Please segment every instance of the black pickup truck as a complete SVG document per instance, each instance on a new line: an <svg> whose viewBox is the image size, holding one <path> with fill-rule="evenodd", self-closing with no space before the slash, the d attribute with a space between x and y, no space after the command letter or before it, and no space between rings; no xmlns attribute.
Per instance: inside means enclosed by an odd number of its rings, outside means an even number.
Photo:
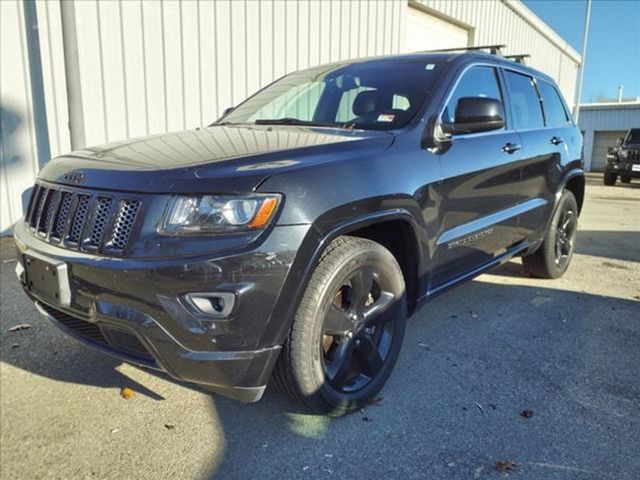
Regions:
<svg viewBox="0 0 640 480"><path fill-rule="evenodd" d="M43 313L70 335L127 361L162 370L176 378L200 384L244 402L260 399L271 377L284 393L313 411L340 415L354 410L371 400L387 381L400 351L407 317L438 294L520 255L529 273L546 279L562 276L571 261L584 190L581 137L553 80L538 71L494 55L478 53L420 53L341 62L289 74L241 103L208 128L159 135L83 149L52 160L40 171L26 216L13 230L20 258L16 271L25 291Z"/></svg>
<svg viewBox="0 0 640 480"><path fill-rule="evenodd" d="M632 178L640 178L640 128L633 128L628 131L627 136L618 139L618 145L609 149L606 159L607 161L604 174L604 184L608 186L615 185L618 176L622 183L629 183Z"/></svg>

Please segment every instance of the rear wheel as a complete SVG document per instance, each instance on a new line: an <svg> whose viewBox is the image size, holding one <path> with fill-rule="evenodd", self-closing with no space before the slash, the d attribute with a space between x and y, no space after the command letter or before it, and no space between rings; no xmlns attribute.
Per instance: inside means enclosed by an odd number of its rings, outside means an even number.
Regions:
<svg viewBox="0 0 640 480"><path fill-rule="evenodd" d="M624 183L630 183L631 181L631 177L628 175L621 175L620 178L621 182Z"/></svg>
<svg viewBox="0 0 640 480"><path fill-rule="evenodd" d="M313 412L339 416L353 411L368 403L381 389L392 371L401 347L406 321L406 298L404 278L395 258L386 248L370 240L345 236L337 239L330 244L313 273L296 313L290 334L274 372L274 381L283 393Z"/></svg>
<svg viewBox="0 0 640 480"><path fill-rule="evenodd" d="M603 179L604 183L604 185L608 186L612 186L615 185L617 177L616 173L609 171L605 170Z"/></svg>
<svg viewBox="0 0 640 480"><path fill-rule="evenodd" d="M564 274L572 258L577 230L578 222L578 209L576 200L572 192L565 190L561 197L557 208L546 232L543 242L535 252L522 258L525 271L536 277L545 278L558 278Z"/></svg>

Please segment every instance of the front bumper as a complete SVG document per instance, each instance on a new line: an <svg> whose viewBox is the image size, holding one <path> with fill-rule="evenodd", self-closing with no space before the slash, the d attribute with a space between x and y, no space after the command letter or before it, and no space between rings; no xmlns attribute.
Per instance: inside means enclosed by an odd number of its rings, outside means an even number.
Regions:
<svg viewBox="0 0 640 480"><path fill-rule="evenodd" d="M216 258L165 259L143 260L101 257L67 250L47 243L35 237L20 221L14 231L19 260L17 272L25 291L43 313L67 333L92 346L129 362L161 370L180 380L194 382L241 401L255 401L261 398L282 346L273 343L271 332L276 324L288 320L272 318L271 314L280 296L296 252L308 229L307 225L274 227L264 241L254 248ZM232 292L236 297L235 308L227 318L213 319L197 315L182 301L188 292ZM25 259L41 259L58 268L63 268L66 284L56 299L46 297L29 285Z"/></svg>
<svg viewBox="0 0 640 480"><path fill-rule="evenodd" d="M607 169L620 175L628 176L631 178L640 178L640 162L633 162L621 160L617 161L609 161L607 164Z"/></svg>

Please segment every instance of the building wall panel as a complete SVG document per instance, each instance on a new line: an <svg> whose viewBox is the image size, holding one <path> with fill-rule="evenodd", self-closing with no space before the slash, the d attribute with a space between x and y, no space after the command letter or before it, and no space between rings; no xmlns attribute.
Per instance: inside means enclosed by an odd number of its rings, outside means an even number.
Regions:
<svg viewBox="0 0 640 480"><path fill-rule="evenodd" d="M332 61L407 51L406 26L409 3L402 0L197 0L187 2L150 0L98 1L75 1L85 137L87 145L210 124L225 110L275 79L294 70ZM3 151L14 147L17 152L2 154L2 231L6 230L22 213L21 194L32 182L38 167L37 150L24 26L23 4L17 0L2 1L2 109L18 111L20 122L12 137L3 136ZM576 65L575 52L560 42L551 42L539 25L535 28L523 18L511 1L487 0L454 1L420 0L425 6L470 27L474 44L508 43L508 53L532 52L531 64L557 78L568 103L572 104ZM70 150L60 5L58 1L36 0L44 95L51 155L55 156ZM21 158L10 167L7 158Z"/></svg>

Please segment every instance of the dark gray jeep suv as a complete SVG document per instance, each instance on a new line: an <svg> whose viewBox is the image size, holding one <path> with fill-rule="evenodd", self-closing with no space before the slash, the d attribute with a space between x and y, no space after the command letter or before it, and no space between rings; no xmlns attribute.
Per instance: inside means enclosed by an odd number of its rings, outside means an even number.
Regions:
<svg viewBox="0 0 640 480"><path fill-rule="evenodd" d="M618 138L617 147L609 149L606 159L606 165L603 178L604 184L608 186L615 185L617 179L619 176L622 183L630 183L632 178L640 178L640 128L634 128L629 130L624 138Z"/></svg>
<svg viewBox="0 0 640 480"><path fill-rule="evenodd" d="M207 128L135 139L77 151L52 160L40 171L24 221L14 227L20 260L16 272L26 292L42 312L70 335L127 361L164 371L178 379L193 382L242 401L258 401L270 379L287 395L314 411L340 415L364 405L383 387L399 355L407 317L440 292L520 255L530 274L551 279L562 275L570 263L584 191L581 137L554 82L547 75L497 56L480 53L425 53L341 62L292 73L261 90Z"/></svg>

